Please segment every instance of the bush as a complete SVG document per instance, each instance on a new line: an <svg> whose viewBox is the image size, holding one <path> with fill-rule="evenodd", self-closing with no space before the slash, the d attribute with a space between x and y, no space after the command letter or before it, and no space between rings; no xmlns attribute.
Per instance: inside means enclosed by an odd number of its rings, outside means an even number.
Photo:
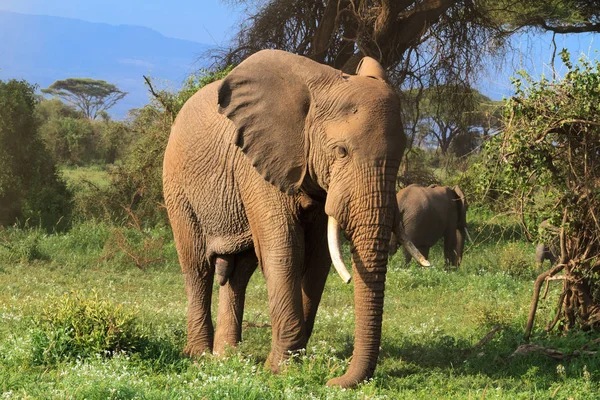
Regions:
<svg viewBox="0 0 600 400"><path fill-rule="evenodd" d="M38 225L47 230L66 228L70 224L71 204L71 195L61 177L58 175L54 159L45 147L39 135L37 121L33 114L37 101L34 93L36 88L24 81L11 80L7 82L0 81L0 225L11 225L19 221L23 223L27 220L29 225Z"/></svg>
<svg viewBox="0 0 600 400"><path fill-rule="evenodd" d="M116 305L106 299L102 299L98 293L94 291L91 296L87 297L76 291L61 296L49 299L44 305L39 315L34 318L35 327L32 339L32 356L34 364L53 364L69 358L82 358L97 354L105 356L118 352L134 350L144 342L145 338L136 324L136 312L125 308L122 304Z"/></svg>
<svg viewBox="0 0 600 400"><path fill-rule="evenodd" d="M418 147L413 147L405 155L401 169L401 173L397 180L398 186L401 188L405 187L411 184L418 184L424 186L428 186L432 184L440 184L439 180L436 176L434 170L430 164L431 158L426 150Z"/></svg>
<svg viewBox="0 0 600 400"><path fill-rule="evenodd" d="M498 269L510 275L518 277L529 278L533 277L535 273L534 267L535 254L528 249L528 247L521 242L508 242L500 251L498 262Z"/></svg>
<svg viewBox="0 0 600 400"><path fill-rule="evenodd" d="M50 260L49 256L40 246L40 240L44 237L44 233L38 229L10 229L8 230L0 230L0 255L9 263L30 263L36 260Z"/></svg>
<svg viewBox="0 0 600 400"><path fill-rule="evenodd" d="M542 280L563 270L565 279L556 321L561 320L568 329L577 326L585 329L600 327L600 233L597 216L600 208L600 117L598 106L600 102L600 63L581 58L578 65L573 64L567 51L563 50L560 55L568 71L562 80L550 81L542 76L538 82L523 72L514 81L516 94L506 102L505 130L489 141L486 156L479 168L485 171L483 182L488 188L496 187L505 198L504 207L517 214L528 239L543 239L538 236L537 226L543 219L549 219L551 224L561 227L561 262L538 278L526 334L529 335L533 322L538 295Z"/></svg>
<svg viewBox="0 0 600 400"><path fill-rule="evenodd" d="M88 165L95 162L102 163L114 163L125 152L130 136L126 124L117 121L113 121L107 116L101 120L95 121L88 119L80 112L56 99L42 101L37 105L35 113L40 127L40 135L44 143L58 163L65 165Z"/></svg>

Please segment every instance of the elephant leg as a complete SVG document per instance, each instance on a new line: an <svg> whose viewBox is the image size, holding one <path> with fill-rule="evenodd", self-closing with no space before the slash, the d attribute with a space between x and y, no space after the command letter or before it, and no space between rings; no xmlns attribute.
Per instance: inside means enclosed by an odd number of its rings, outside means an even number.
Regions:
<svg viewBox="0 0 600 400"><path fill-rule="evenodd" d="M452 229L444 235L444 256L446 265L458 266L458 262L459 258L457 252L457 229Z"/></svg>
<svg viewBox="0 0 600 400"><path fill-rule="evenodd" d="M464 249L464 245L466 237L466 233L464 229L457 229L455 233L456 241L455 250L456 258L456 262L457 263L453 264L456 268L457 267L461 264L462 260L462 256Z"/></svg>
<svg viewBox="0 0 600 400"><path fill-rule="evenodd" d="M304 235L302 229L290 222L283 220L273 223L278 220L280 216L272 216L268 218L263 217L256 225L249 219L252 228L256 251L267 285L269 308L272 330L272 342L271 351L265 363L273 373L278 373L281 362L288 358L290 354L306 346L306 338L302 300L301 280L304 261Z"/></svg>
<svg viewBox="0 0 600 400"><path fill-rule="evenodd" d="M323 212L317 219L305 236L305 270L302 280L302 298L306 335L306 340L309 341L312 332L317 311L327 278L331 265L331 259L327 243L327 215Z"/></svg>
<svg viewBox="0 0 600 400"><path fill-rule="evenodd" d="M214 353L219 354L224 354L226 346L236 346L241 340L242 323L246 289L249 281L257 266L257 259L254 250L251 250L235 255L233 269L226 284L220 287L219 292L219 299L214 346Z"/></svg>
<svg viewBox="0 0 600 400"><path fill-rule="evenodd" d="M186 293L188 301L187 320L187 326L188 338L184 353L193 357L212 350L214 332L211 317L211 305L212 287L214 276L214 269L206 259L204 243L202 239L201 230L189 204L178 204L174 205L167 202L169 216L173 231L175 243L184 277Z"/></svg>
<svg viewBox="0 0 600 400"><path fill-rule="evenodd" d="M278 373L280 363L289 357L291 353L306 347L306 336L302 303L301 274L304 246L293 246L292 248L280 249L261 249L261 263L267 283L267 288L269 300L269 309L272 327L272 343L271 350L266 363L274 373ZM295 254L298 250L292 251L293 248L302 249L302 254Z"/></svg>

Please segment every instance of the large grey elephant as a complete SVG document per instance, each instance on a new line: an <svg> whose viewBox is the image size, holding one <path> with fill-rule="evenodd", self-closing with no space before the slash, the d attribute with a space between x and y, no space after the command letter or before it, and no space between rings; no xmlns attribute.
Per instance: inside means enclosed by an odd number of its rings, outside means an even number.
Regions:
<svg viewBox="0 0 600 400"><path fill-rule="evenodd" d="M422 254L427 258L431 247L440 239L444 239L444 252L445 262L454 266L459 266L461 262L465 240L468 234L466 220L466 215L468 207L465 197L459 186L452 188L445 186L432 185L425 187L415 184L411 184L397 193L397 202L403 226L407 236ZM398 247L398 242L393 238L391 244L391 252L394 253ZM410 262L410 256L406 256L406 262Z"/></svg>
<svg viewBox="0 0 600 400"><path fill-rule="evenodd" d="M395 180L406 142L402 129L398 96L388 84L382 67L372 58L363 59L355 77L303 57L276 50L266 50L257 53L240 64L224 79L204 87L185 104L174 123L164 159L163 183L165 199L184 278L188 301L188 340L185 352L192 356L212 351L221 353L226 345L234 345L240 341L245 291L249 278L259 261L267 285L272 331L272 347L267 362L274 373L291 351L304 348L311 334L319 302L332 261L345 282L351 280L341 257L339 240L340 230L344 230L352 245L356 321L354 354L348 371L327 384L350 387L372 376L379 353L388 247L392 230L402 237L405 245L422 264L428 263L405 238L400 222L395 199ZM215 271L220 285L216 332L211 321L211 293Z"/></svg>

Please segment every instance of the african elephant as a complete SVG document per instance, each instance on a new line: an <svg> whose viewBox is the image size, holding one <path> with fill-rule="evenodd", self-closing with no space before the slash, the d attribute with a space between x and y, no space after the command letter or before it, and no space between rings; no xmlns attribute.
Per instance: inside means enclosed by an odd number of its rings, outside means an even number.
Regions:
<svg viewBox="0 0 600 400"><path fill-rule="evenodd" d="M468 207L464 195L459 186L452 187L432 185L425 187L415 184L411 184L397 193L397 202L403 226L408 237L427 259L430 249L440 238L444 238L444 250L445 262L458 267L462 259L465 239L468 235L466 220L466 215ZM391 243L392 254L396 251L398 246L394 236ZM410 256L406 256L406 262L410 262Z"/></svg>
<svg viewBox="0 0 600 400"><path fill-rule="evenodd" d="M339 236L342 228L352 245L356 322L354 352L348 372L327 384L349 387L372 376L379 354L388 246L392 230L402 237L405 245L424 265L428 263L406 239L401 227L395 200L395 180L406 142L401 123L398 96L387 83L383 68L373 59L365 57L359 66L355 77L303 57L276 50L265 50L252 55L238 66L223 80L207 85L186 102L174 122L164 158L163 181L165 200L185 283L188 300L188 339L185 352L192 356L213 350L216 354L240 341L245 291L248 281L258 262L266 281L272 330L272 347L266 363L276 374L280 364L291 352L305 347L312 331L318 305L332 261L345 282L351 280L341 258ZM220 285L216 332L211 321L211 293L215 271Z"/></svg>
<svg viewBox="0 0 600 400"><path fill-rule="evenodd" d="M551 224L549 220L545 220L541 222L538 228L541 231L546 231L550 234L551 238L547 243L538 243L536 250L536 264L539 269L542 266L545 260L548 260L552 266L556 262L560 254L559 233L559 228Z"/></svg>

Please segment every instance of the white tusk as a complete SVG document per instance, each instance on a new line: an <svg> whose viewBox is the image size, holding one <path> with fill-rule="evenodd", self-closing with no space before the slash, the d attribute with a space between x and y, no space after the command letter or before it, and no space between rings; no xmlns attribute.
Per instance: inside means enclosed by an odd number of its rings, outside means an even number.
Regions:
<svg viewBox="0 0 600 400"><path fill-rule="evenodd" d="M432 266L429 262L419 251L414 245L403 230L398 226L395 232L399 239L401 243L404 247L409 253L421 266L426 267Z"/></svg>
<svg viewBox="0 0 600 400"><path fill-rule="evenodd" d="M351 280L351 276L345 265L341 254L340 237L340 228L338 223L335 218L329 216L328 221L327 235L328 241L328 246L333 265L340 276L345 283L349 283Z"/></svg>
<svg viewBox="0 0 600 400"><path fill-rule="evenodd" d="M465 231L466 237L470 243L473 243L473 240L472 240L467 228L465 226Z"/></svg>

